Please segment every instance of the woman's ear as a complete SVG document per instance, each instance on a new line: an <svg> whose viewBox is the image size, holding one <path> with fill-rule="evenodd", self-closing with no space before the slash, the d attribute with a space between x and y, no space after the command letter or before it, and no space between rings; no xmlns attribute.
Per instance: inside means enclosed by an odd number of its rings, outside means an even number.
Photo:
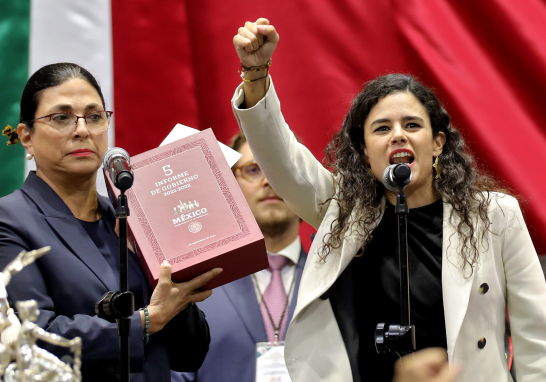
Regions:
<svg viewBox="0 0 546 382"><path fill-rule="evenodd" d="M32 142L32 135L26 124L21 123L17 126L17 130L21 143L30 154L34 155L33 151Z"/></svg>
<svg viewBox="0 0 546 382"><path fill-rule="evenodd" d="M446 141L446 137L444 133L443 132L439 132L437 136L433 138L434 146L433 152L433 156L436 157L440 155L443 151L443 146L445 145Z"/></svg>

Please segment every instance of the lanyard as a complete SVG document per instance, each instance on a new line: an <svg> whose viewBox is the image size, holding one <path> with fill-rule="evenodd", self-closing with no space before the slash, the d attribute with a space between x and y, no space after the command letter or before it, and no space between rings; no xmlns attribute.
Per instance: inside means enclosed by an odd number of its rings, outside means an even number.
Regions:
<svg viewBox="0 0 546 382"><path fill-rule="evenodd" d="M299 258L296 264L294 274L287 296L283 311L278 325L275 325L274 321L272 317L269 309L260 289L255 275L253 274L252 276L256 285L261 301L263 302L269 317L272 326L273 326L275 338L276 343L279 339L279 334L287 309L289 300L295 281L297 274L297 265L299 262Z"/></svg>

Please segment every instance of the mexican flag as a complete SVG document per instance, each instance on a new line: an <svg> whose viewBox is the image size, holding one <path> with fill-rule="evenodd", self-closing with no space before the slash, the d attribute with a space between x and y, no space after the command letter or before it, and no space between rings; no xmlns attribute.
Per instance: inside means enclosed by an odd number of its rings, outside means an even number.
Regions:
<svg viewBox="0 0 546 382"><path fill-rule="evenodd" d="M116 111L109 129L109 146L120 145L134 155L157 146L178 122L198 128L199 122L196 100L187 95L195 93L188 29L187 3L180 0L166 0L159 4L153 1L99 0L0 0L0 46L1 50L0 71L0 117L1 129L8 125L16 129L19 117L19 103L23 88L29 76L44 65L60 62L71 62L81 65L92 73L100 84L108 110ZM4 143L0 143L0 157L2 161L0 197L8 194L21 186L28 171L35 169L35 161L25 161L25 152L20 144L7 147ZM103 179L101 175L97 178L99 192L106 194ZM116 106L114 100L114 62L116 71ZM161 115L162 125L157 127L158 115ZM233 122L229 135L236 131ZM229 108L229 95L225 101ZM120 124L126 128L115 129ZM115 43L116 60L113 53Z"/></svg>
<svg viewBox="0 0 546 382"><path fill-rule="evenodd" d="M42 65L65 61L80 64L96 76L102 87L108 109L115 111L110 131L110 144L125 148L132 156L158 146L177 123L200 129L212 128L218 140L226 143L238 129L229 101L240 82L239 65L231 39L245 22L266 16L277 29L281 37L270 71L282 104L284 118L317 158L322 160L324 147L339 128L354 96L365 82L377 76L395 72L412 74L436 91L481 168L502 182L525 201L526 221L538 253L546 253L546 206L542 202L546 181L541 169L546 160L546 114L544 110L544 90L546 86L546 5L542 1L408 0L281 0L255 3L239 0L0 0L0 128L18 123L19 101L27 77ZM32 163L24 159L25 152L20 145L6 147L4 136L0 144L0 197L19 187ZM309 242L309 234L301 234L304 244Z"/></svg>

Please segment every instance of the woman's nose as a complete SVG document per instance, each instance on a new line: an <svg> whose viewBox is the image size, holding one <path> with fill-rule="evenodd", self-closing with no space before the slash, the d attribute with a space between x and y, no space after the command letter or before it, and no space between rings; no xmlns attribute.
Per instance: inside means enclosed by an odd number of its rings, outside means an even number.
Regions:
<svg viewBox="0 0 546 382"><path fill-rule="evenodd" d="M397 125L393 126L392 134L390 143L393 144L400 143L404 143L408 140L407 139L405 132L401 125L395 124Z"/></svg>
<svg viewBox="0 0 546 382"><path fill-rule="evenodd" d="M86 123L85 119L81 118L78 118L76 122L75 128L73 133L76 137L81 138L86 137L90 134L88 129Z"/></svg>

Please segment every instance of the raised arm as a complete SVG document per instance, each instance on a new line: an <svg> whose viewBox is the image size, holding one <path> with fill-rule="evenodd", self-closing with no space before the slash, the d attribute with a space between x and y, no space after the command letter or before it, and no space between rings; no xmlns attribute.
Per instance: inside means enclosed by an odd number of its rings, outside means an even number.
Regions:
<svg viewBox="0 0 546 382"><path fill-rule="evenodd" d="M298 216L317 229L328 207L325 203L334 193L334 180L331 173L322 166L309 150L299 143L283 118L280 106L272 81L265 71L260 70L255 72L248 71L243 74L243 79L250 80L259 78L259 80L251 82L246 81L238 88L232 101L233 110L241 129L246 137L255 159L262 169L266 177L275 190ZM279 39L277 32L267 19L260 18L254 23L246 22L234 39L234 44L241 64L247 68L266 65L271 58Z"/></svg>

